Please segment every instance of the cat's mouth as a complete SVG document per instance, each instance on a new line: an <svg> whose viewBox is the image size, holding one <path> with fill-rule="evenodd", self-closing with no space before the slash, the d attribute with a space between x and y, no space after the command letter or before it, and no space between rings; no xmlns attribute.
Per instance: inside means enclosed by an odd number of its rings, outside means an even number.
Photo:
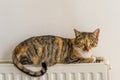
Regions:
<svg viewBox="0 0 120 80"><path fill-rule="evenodd" d="M81 50L88 52L89 52L91 48L90 46L86 46Z"/></svg>

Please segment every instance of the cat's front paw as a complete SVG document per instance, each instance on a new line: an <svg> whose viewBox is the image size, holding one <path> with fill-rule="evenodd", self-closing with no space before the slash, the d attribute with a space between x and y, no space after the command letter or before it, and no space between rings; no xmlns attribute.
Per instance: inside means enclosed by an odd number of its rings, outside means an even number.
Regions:
<svg viewBox="0 0 120 80"><path fill-rule="evenodd" d="M92 63L95 63L96 61L96 57L92 56Z"/></svg>
<svg viewBox="0 0 120 80"><path fill-rule="evenodd" d="M96 61L94 62L99 63L106 61L105 60L105 58L103 57L96 57Z"/></svg>

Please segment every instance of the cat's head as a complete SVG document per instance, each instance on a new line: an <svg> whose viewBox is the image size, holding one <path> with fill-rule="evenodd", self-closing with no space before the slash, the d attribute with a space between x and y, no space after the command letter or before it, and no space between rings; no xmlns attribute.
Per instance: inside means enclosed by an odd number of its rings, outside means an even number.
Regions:
<svg viewBox="0 0 120 80"><path fill-rule="evenodd" d="M82 49L84 51L88 51L94 47L96 47L98 43L98 40L100 29L96 29L95 31L91 32L81 32L75 29L74 28L75 35L75 39L74 43L75 47Z"/></svg>

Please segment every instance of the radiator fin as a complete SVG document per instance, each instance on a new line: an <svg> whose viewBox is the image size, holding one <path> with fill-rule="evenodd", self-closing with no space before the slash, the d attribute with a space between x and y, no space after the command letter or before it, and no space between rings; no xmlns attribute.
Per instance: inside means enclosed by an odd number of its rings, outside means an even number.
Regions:
<svg viewBox="0 0 120 80"><path fill-rule="evenodd" d="M95 65L92 64L90 65L91 64L87 65L89 64L85 65L86 64L82 65L74 65L76 64L70 65L59 65L48 68L48 70L46 74L40 77L31 77L23 73L14 67L12 64L8 65L3 64L2 66L0 63L0 80L108 80L108 70L107 66L103 64L101 65L95 64L97 65L93 64Z"/></svg>

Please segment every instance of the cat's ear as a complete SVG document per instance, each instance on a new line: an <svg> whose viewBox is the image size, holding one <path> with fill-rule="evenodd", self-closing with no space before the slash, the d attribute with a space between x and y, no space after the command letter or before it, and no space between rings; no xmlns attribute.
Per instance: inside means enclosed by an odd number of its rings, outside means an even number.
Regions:
<svg viewBox="0 0 120 80"><path fill-rule="evenodd" d="M99 37L100 29L99 28L97 29L92 33L98 38Z"/></svg>
<svg viewBox="0 0 120 80"><path fill-rule="evenodd" d="M74 32L76 37L80 35L81 34L78 30L74 29Z"/></svg>

